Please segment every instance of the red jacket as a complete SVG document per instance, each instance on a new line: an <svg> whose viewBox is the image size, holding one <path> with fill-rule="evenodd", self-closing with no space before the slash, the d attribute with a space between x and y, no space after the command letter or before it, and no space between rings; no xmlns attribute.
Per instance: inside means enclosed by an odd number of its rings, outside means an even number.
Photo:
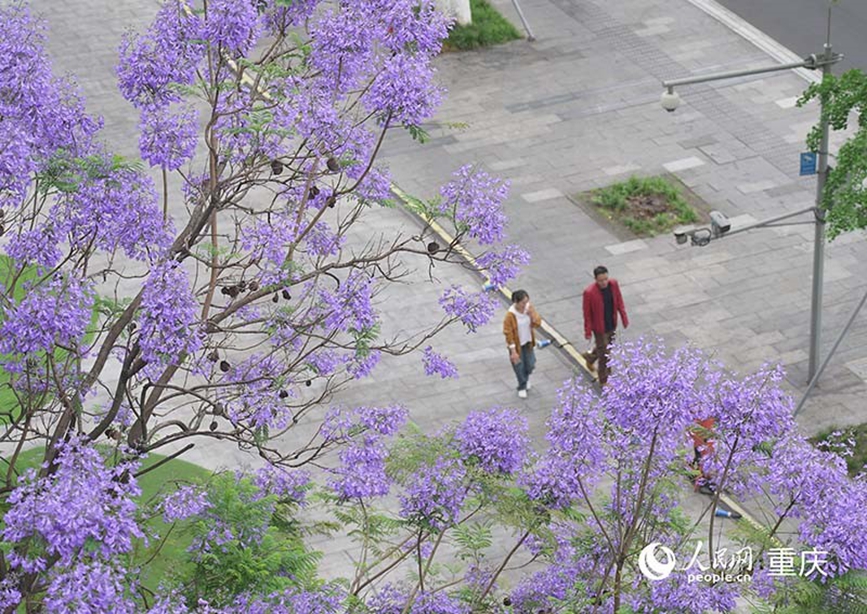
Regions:
<svg viewBox="0 0 867 614"><path fill-rule="evenodd" d="M604 304L602 292L594 281L583 291L583 306L585 337L590 337L593 332L605 333L604 313ZM618 322L618 312L622 318L624 327L628 326L629 322L624 303L617 280L609 279L609 285L612 293L614 312L613 316L615 328Z"/></svg>

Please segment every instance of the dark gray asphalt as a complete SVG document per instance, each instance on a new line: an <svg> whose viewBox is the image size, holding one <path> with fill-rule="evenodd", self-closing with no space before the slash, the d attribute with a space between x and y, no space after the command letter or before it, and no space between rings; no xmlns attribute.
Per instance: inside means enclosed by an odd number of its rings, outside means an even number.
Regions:
<svg viewBox="0 0 867 614"><path fill-rule="evenodd" d="M822 51L826 36L828 0L717 0L724 6L800 55L804 56ZM845 60L836 66L834 72L838 73L851 68L858 68L867 71L867 0L841 0L832 8L831 41L836 51L845 54Z"/></svg>

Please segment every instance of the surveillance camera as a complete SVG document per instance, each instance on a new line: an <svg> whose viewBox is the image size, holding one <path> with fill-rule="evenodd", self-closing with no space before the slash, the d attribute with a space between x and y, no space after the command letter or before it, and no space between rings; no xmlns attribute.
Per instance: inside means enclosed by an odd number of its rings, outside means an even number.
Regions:
<svg viewBox="0 0 867 614"><path fill-rule="evenodd" d="M672 90L665 90L661 96L660 101L662 107L668 112L673 112L680 106L681 100L679 95Z"/></svg>
<svg viewBox="0 0 867 614"><path fill-rule="evenodd" d="M690 236L695 232L694 226L680 226L674 229L673 233L677 244L685 244Z"/></svg>
<svg viewBox="0 0 867 614"><path fill-rule="evenodd" d="M714 210L710 212L711 223L711 227L714 233L714 236L720 236L731 230L731 223L728 217L719 211Z"/></svg>

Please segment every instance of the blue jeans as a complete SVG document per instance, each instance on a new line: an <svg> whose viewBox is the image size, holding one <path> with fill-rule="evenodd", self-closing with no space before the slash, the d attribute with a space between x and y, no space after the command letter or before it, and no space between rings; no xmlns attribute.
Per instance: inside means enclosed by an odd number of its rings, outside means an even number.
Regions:
<svg viewBox="0 0 867 614"><path fill-rule="evenodd" d="M520 359L513 367L518 380L518 391L526 389L528 379L534 369L536 362L534 351L532 343L528 343L521 346Z"/></svg>

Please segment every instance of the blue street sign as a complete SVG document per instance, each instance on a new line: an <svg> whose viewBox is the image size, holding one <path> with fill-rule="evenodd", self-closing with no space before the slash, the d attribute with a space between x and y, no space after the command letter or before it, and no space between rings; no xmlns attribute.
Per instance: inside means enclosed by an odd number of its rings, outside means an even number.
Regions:
<svg viewBox="0 0 867 614"><path fill-rule="evenodd" d="M817 173L817 154L814 152L805 152L800 154L800 176L812 175Z"/></svg>

